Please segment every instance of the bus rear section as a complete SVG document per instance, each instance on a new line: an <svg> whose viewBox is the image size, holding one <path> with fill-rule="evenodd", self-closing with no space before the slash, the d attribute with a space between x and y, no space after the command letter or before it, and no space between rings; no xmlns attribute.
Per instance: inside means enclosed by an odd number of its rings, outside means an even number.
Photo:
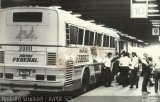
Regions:
<svg viewBox="0 0 160 102"><path fill-rule="evenodd" d="M1 11L0 16L0 26L1 24L0 31L0 81L2 88L9 88L17 90L22 90L45 91L60 91L64 90L64 70L65 72L64 68L58 68L57 64L58 42L58 32L57 28L58 22L57 12L52 10L52 11L48 9L41 9L35 8L37 9L27 8L13 8L9 9L6 9Z"/></svg>

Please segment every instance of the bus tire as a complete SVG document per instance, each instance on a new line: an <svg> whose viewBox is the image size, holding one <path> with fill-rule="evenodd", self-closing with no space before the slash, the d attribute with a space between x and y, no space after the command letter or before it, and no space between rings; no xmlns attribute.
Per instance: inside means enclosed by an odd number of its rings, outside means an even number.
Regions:
<svg viewBox="0 0 160 102"><path fill-rule="evenodd" d="M82 93L84 93L88 91L89 81L89 73L88 75L87 71L84 71L82 79L81 90Z"/></svg>

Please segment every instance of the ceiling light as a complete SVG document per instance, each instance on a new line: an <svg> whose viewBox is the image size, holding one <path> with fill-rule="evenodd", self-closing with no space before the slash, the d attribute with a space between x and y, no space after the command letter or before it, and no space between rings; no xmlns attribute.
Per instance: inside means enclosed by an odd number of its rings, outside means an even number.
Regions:
<svg viewBox="0 0 160 102"><path fill-rule="evenodd" d="M160 26L160 24L151 24L155 26Z"/></svg>
<svg viewBox="0 0 160 102"><path fill-rule="evenodd" d="M152 23L152 25L160 25L160 21L159 23Z"/></svg>
<svg viewBox="0 0 160 102"><path fill-rule="evenodd" d="M145 42L142 40L136 40L139 42Z"/></svg>
<svg viewBox="0 0 160 102"><path fill-rule="evenodd" d="M103 24L99 24L99 26L103 26L102 27L106 25Z"/></svg>
<svg viewBox="0 0 160 102"><path fill-rule="evenodd" d="M150 43L145 43L143 44L148 45Z"/></svg>
<svg viewBox="0 0 160 102"><path fill-rule="evenodd" d="M86 20L92 23L96 21L94 20Z"/></svg>
<svg viewBox="0 0 160 102"><path fill-rule="evenodd" d="M126 36L131 39L136 39L136 37L130 36Z"/></svg>
<svg viewBox="0 0 160 102"><path fill-rule="evenodd" d="M148 10L148 13L154 13L159 12L159 10Z"/></svg>
<svg viewBox="0 0 160 102"><path fill-rule="evenodd" d="M60 6L53 6L58 9L63 8Z"/></svg>
<svg viewBox="0 0 160 102"><path fill-rule="evenodd" d="M138 1L142 2L140 1L146 1L148 0L134 0L140 2Z"/></svg>
<svg viewBox="0 0 160 102"><path fill-rule="evenodd" d="M152 4L148 5L148 7L158 7L158 5L156 4Z"/></svg>
<svg viewBox="0 0 160 102"><path fill-rule="evenodd" d="M148 16L160 16L160 14L148 14Z"/></svg>
<svg viewBox="0 0 160 102"><path fill-rule="evenodd" d="M66 11L71 14L72 13L74 12L71 11Z"/></svg>
<svg viewBox="0 0 160 102"><path fill-rule="evenodd" d="M83 15L79 14L72 14L77 17L81 17Z"/></svg>
<svg viewBox="0 0 160 102"><path fill-rule="evenodd" d="M160 20L151 20L152 23L160 23Z"/></svg>
<svg viewBox="0 0 160 102"><path fill-rule="evenodd" d="M149 20L152 22L160 22L160 20Z"/></svg>
<svg viewBox="0 0 160 102"><path fill-rule="evenodd" d="M160 27L160 25L152 25L155 27Z"/></svg>
<svg viewBox="0 0 160 102"><path fill-rule="evenodd" d="M160 24L160 22L152 22L152 24Z"/></svg>
<svg viewBox="0 0 160 102"><path fill-rule="evenodd" d="M155 0L134 0L137 2L142 2L147 1L145 2L150 1L157 1Z"/></svg>

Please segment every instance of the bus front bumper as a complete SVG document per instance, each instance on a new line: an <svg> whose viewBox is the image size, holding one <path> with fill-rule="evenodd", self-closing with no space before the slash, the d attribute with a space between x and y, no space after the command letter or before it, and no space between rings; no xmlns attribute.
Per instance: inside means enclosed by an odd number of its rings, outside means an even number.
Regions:
<svg viewBox="0 0 160 102"><path fill-rule="evenodd" d="M21 81L9 80L0 80L0 87L3 89L7 89L20 90L35 91L51 91L56 92L61 91L65 91L64 84L63 82L44 82L28 81L23 81L19 80Z"/></svg>

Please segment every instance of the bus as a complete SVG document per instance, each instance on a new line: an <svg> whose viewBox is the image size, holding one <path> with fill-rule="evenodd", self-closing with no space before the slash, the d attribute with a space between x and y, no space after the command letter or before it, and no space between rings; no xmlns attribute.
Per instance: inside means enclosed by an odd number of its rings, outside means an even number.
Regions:
<svg viewBox="0 0 160 102"><path fill-rule="evenodd" d="M55 7L11 7L0 10L0 84L3 89L23 90L34 91L52 91L56 92L63 91L71 91L79 89L83 92L87 91L89 85L96 83L101 82L102 76L102 59L106 57L106 53L110 52L115 53L118 49L119 36L116 32L112 30L81 19L64 10L59 9Z"/></svg>
<svg viewBox="0 0 160 102"><path fill-rule="evenodd" d="M125 51L131 54L133 52L135 52L138 56L138 57L142 58L140 57L143 57L144 49L144 41L138 39L132 36L131 36L124 34L118 34L120 35L119 46L119 52L120 50L119 54L121 51Z"/></svg>

